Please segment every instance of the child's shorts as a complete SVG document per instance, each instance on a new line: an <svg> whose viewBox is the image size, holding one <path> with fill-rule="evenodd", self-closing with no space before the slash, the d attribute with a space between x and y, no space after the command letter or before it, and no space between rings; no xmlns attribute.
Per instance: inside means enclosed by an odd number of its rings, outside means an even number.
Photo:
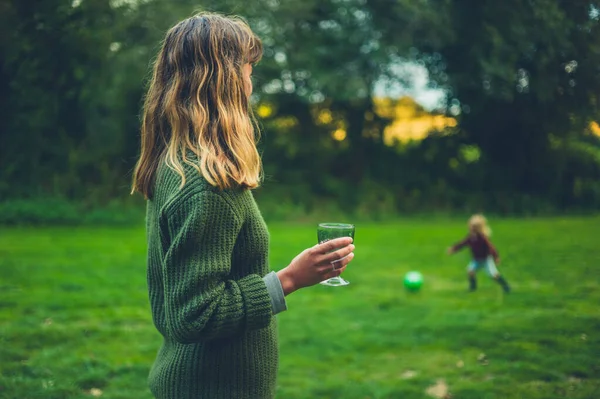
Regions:
<svg viewBox="0 0 600 399"><path fill-rule="evenodd" d="M485 268L486 272L492 277L496 277L499 274L492 256L488 256L486 259L480 260L473 259L469 264L467 268L469 272L473 271L474 273L480 269Z"/></svg>

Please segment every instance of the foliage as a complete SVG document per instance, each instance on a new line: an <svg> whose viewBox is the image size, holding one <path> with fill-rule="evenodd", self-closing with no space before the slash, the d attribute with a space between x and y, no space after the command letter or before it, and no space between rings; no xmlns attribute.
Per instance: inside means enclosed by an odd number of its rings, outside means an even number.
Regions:
<svg viewBox="0 0 600 399"><path fill-rule="evenodd" d="M578 154L566 148L552 148L550 144L553 137L573 142L583 140L586 128L593 121L600 119L599 95L600 91L600 32L599 3L594 1L482 1L476 2L439 0L430 3L440 9L448 24L442 28L448 33L444 40L434 43L426 37L416 37L416 45L420 52L418 58L427 66L434 80L445 85L451 94L449 105L461 110L460 129L465 132L465 141L478 146L482 152L481 166L484 171L481 186L484 190L525 193L535 197L544 197L561 206L580 202L575 188L577 179L597 179L600 175L597 162L587 159L588 166L582 168L571 161Z"/></svg>
<svg viewBox="0 0 600 399"><path fill-rule="evenodd" d="M144 217L144 208L141 200L119 200L110 202L101 206L95 205L84 205L86 203L70 201L63 198L50 198L46 197L42 199L12 199L0 203L0 225L102 225L109 226L138 224Z"/></svg>
<svg viewBox="0 0 600 399"><path fill-rule="evenodd" d="M264 59L256 69L254 102L263 126L261 146L267 179L262 197L282 194L295 210L311 211L327 203L338 204L346 214L485 208L503 213L598 209L600 202L600 165L599 158L600 140L589 132L590 121L599 120L600 64L599 3L592 1L481 1L474 5L463 0L401 1L374 0L238 1L92 0L0 0L0 105L6 117L0 118L0 202L61 198L90 210L128 198L131 171L137 156L140 107L151 63L167 27L199 9L243 15L264 41ZM389 146L382 134L394 115L379 111L381 100L375 86L409 90L414 69L401 69L402 65L419 65L428 69L431 87L446 90L448 106L434 111L458 118L458 126L419 141Z"/></svg>

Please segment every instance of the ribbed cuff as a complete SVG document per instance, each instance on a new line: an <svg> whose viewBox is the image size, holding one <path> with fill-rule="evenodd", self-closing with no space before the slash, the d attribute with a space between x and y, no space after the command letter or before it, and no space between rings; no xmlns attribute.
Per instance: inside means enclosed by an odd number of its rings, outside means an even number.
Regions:
<svg viewBox="0 0 600 399"><path fill-rule="evenodd" d="M268 326L273 314L269 293L265 283L261 277L255 274L251 274L237 281L242 294L246 311L246 323L249 330L259 329Z"/></svg>
<svg viewBox="0 0 600 399"><path fill-rule="evenodd" d="M269 272L263 279L266 285L269 294L271 299L272 310L274 315L286 310L287 308L285 297L281 283L276 273L274 272Z"/></svg>

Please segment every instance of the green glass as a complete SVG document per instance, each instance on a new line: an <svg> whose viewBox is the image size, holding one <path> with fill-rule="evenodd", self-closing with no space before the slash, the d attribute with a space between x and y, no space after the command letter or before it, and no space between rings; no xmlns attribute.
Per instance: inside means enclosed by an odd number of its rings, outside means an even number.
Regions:
<svg viewBox="0 0 600 399"><path fill-rule="evenodd" d="M354 241L355 227L353 224L341 223L320 223L317 228L318 243L322 243L336 238L345 237L352 237ZM334 277L321 282L321 284L329 286L344 286L349 284L348 281L340 277Z"/></svg>

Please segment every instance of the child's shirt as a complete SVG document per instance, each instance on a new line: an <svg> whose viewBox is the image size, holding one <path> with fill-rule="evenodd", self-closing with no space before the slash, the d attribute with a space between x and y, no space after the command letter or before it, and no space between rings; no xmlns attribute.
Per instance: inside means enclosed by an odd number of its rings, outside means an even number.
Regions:
<svg viewBox="0 0 600 399"><path fill-rule="evenodd" d="M477 260L481 260L485 259L491 255L496 261L499 256L498 252L490 241L485 235L481 234L469 234L465 239L459 242L452 247L455 252L468 245L472 253L473 258Z"/></svg>

